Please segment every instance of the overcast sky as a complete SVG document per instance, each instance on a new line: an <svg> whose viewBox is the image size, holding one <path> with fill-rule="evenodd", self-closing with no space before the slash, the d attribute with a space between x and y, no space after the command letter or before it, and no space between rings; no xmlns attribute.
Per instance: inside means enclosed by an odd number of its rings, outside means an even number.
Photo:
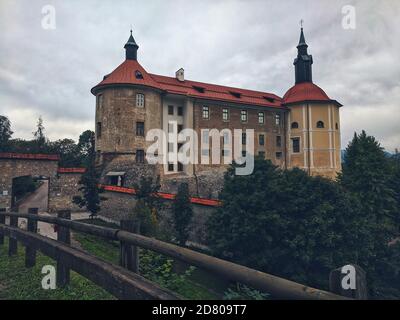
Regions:
<svg viewBox="0 0 400 320"><path fill-rule="evenodd" d="M156 1L66 1L0 0L0 114L10 117L15 137L31 138L38 118L42 114L48 137L52 140L67 137L76 140L82 131L94 128L95 99L89 90L124 60L124 46L129 36L129 29L132 24L135 39L139 45L138 60L148 72L171 76L182 66L185 70L185 77L193 80L271 92L281 96L295 83L293 62L299 37L299 20L304 19L305 37L314 60L313 79L332 98L341 102L342 148L346 146L355 131L365 130L378 138L387 150L392 151L400 145L400 0L369 1L331 0L299 1L227 1L164 0ZM54 5L56 16L56 29L42 29L42 8L46 5ZM356 29L344 29L342 7L351 4L356 10Z"/></svg>

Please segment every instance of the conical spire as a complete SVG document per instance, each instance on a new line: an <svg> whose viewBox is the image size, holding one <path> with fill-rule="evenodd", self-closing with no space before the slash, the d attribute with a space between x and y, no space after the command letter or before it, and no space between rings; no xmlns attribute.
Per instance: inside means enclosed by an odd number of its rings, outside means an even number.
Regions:
<svg viewBox="0 0 400 320"><path fill-rule="evenodd" d="M137 60L137 51L139 47L134 39L132 34L132 30L130 30L130 36L127 42L124 47L126 51L126 59L129 60Z"/></svg>
<svg viewBox="0 0 400 320"><path fill-rule="evenodd" d="M303 28L304 27L301 27L301 31L299 43L297 47L305 45L307 46L304 35Z"/></svg>

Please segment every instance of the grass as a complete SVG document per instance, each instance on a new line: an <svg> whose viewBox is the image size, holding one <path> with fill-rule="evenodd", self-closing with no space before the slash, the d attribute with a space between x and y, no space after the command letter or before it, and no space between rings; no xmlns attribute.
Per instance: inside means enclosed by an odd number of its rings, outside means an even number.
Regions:
<svg viewBox="0 0 400 320"><path fill-rule="evenodd" d="M197 269L182 283L181 282L176 292L188 299L199 300L211 300L220 299L226 288L226 283L221 281L219 278L201 270ZM115 264L119 264L119 242L113 241L82 233L75 233L74 236L75 240L79 242L83 250L88 252L107 261ZM84 220L78 220L81 222L114 228L118 228L118 226L114 224L105 222L99 219L86 219ZM182 273L190 266L176 261L174 263L174 269L179 270L178 273ZM149 276L153 281L157 282L157 277L153 274L149 274ZM140 250L140 255L144 254L143 250ZM164 284L158 282L161 286Z"/></svg>
<svg viewBox="0 0 400 320"><path fill-rule="evenodd" d="M18 254L8 258L8 240L6 239L4 245L0 245L0 299L17 300L107 300L115 298L101 288L85 278L74 272L71 272L70 284L64 288L58 288L54 290L46 290L42 288L41 283L44 276L41 272L43 266L48 265L56 266L55 261L37 252L36 266L32 268L25 268L25 250L23 246L18 243Z"/></svg>

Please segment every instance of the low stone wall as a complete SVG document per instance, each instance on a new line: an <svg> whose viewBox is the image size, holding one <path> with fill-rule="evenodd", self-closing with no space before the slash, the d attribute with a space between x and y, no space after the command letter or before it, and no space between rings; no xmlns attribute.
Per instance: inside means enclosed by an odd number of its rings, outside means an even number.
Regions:
<svg viewBox="0 0 400 320"><path fill-rule="evenodd" d="M65 209L69 209L75 212L80 211L85 211L85 209L80 208L72 202L73 196L80 195L79 188L79 182L82 175L81 173L58 173L57 177L53 179L51 184L49 198L49 212L54 212Z"/></svg>
<svg viewBox="0 0 400 320"><path fill-rule="evenodd" d="M114 221L118 221L125 218L130 214L132 214L136 203L136 198L132 195L114 192L107 192L107 191L102 194L107 200L101 202L101 210L99 213L101 216ZM215 207L199 205L193 205L193 209L194 213L190 229L191 229L189 241L197 244L206 245L207 243L207 239L206 222L208 218L216 209ZM172 202L166 199L163 203L163 208L160 214L160 226L164 232L173 232L172 228L173 224L171 206Z"/></svg>

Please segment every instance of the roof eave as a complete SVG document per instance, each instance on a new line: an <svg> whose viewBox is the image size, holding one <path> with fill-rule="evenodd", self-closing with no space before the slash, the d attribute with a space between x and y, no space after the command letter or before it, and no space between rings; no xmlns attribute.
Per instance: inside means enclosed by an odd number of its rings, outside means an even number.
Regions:
<svg viewBox="0 0 400 320"><path fill-rule="evenodd" d="M290 107L290 106L302 103L315 103L330 104L330 103L334 104L339 107L340 107L344 106L336 100L331 100L332 99L328 100L304 100L296 101L288 103L282 103L283 106Z"/></svg>

